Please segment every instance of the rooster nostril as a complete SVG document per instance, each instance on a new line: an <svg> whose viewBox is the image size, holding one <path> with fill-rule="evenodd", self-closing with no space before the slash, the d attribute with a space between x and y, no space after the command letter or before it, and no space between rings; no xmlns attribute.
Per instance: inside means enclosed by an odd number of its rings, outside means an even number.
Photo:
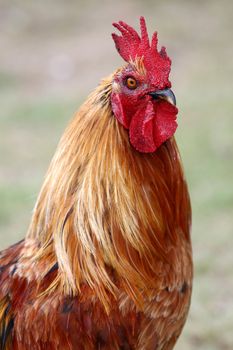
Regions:
<svg viewBox="0 0 233 350"><path fill-rule="evenodd" d="M153 91L148 93L150 94L148 95L152 96L153 99L164 99L173 104L176 105L176 99L174 94L172 90L168 88L166 89Z"/></svg>

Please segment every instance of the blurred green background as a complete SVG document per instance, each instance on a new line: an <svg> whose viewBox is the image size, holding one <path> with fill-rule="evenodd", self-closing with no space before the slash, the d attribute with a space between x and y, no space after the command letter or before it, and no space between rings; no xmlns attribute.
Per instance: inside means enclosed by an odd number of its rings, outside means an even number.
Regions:
<svg viewBox="0 0 233 350"><path fill-rule="evenodd" d="M166 46L173 60L172 81L179 108L179 127L177 138L190 187L193 210L193 228L192 232L195 269L194 292L188 321L176 348L181 350L206 349L233 349L233 178L233 88L232 84L233 68L232 22L233 10L233 1L151 1L122 1L67 1L63 0L35 1L0 1L0 248L2 249L25 235L33 207L45 173L58 141L67 123L86 96L98 83L101 78L106 76L123 63L115 49L110 35L112 22L122 18L137 28L140 14L146 15L149 31L158 30L160 43Z"/></svg>

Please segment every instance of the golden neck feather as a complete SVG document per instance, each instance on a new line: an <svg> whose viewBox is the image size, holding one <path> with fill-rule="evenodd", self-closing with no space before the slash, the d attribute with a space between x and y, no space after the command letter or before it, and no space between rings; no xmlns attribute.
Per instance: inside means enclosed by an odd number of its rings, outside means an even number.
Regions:
<svg viewBox="0 0 233 350"><path fill-rule="evenodd" d="M36 260L47 259L51 264L57 261L59 267L58 280L65 294L78 294L82 283L87 283L96 290L97 295L106 307L109 294L116 296L117 286L108 268L114 270L122 287L136 302L140 303L140 291L149 287L153 288L153 275L159 273L158 260L166 260L166 244L174 239L173 226L178 220L183 227L184 232L188 231L186 218L182 217L173 201L175 195L180 205L190 205L179 198L180 186L185 187L177 149L174 140L169 141L153 154L141 154L134 150L130 144L127 131L118 122L111 111L110 98L112 77L106 80L90 95L64 133L50 166L37 202L27 238L37 240L39 248Z"/></svg>

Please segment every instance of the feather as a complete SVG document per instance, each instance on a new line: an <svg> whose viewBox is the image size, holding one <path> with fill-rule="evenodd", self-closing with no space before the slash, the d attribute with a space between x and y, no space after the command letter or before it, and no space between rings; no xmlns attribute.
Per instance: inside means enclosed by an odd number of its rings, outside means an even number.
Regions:
<svg viewBox="0 0 233 350"><path fill-rule="evenodd" d="M192 287L192 256L190 236L191 209L188 191L176 143L173 137L165 142L153 153L144 154L136 151L130 144L128 132L117 120L113 114L111 100L113 75L120 74L120 70L103 80L78 111L62 137L48 171L34 210L29 230L24 240L2 252L0 256L0 350L16 350L35 349L61 350L82 349L87 350L102 349L115 350L120 349L131 350L171 349L180 333L187 317ZM115 25L127 40L140 40L138 34L122 21ZM144 20L141 19L141 35L144 43L150 44ZM142 59L129 63L142 74L146 74ZM153 49L158 43L155 35L152 42Z"/></svg>

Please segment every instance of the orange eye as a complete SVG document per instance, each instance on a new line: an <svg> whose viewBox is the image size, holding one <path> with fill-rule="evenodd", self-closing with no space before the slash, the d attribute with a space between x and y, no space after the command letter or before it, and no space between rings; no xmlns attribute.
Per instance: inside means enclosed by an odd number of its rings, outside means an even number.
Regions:
<svg viewBox="0 0 233 350"><path fill-rule="evenodd" d="M128 77L126 81L126 84L129 89L133 90L137 88L137 81L132 77Z"/></svg>

